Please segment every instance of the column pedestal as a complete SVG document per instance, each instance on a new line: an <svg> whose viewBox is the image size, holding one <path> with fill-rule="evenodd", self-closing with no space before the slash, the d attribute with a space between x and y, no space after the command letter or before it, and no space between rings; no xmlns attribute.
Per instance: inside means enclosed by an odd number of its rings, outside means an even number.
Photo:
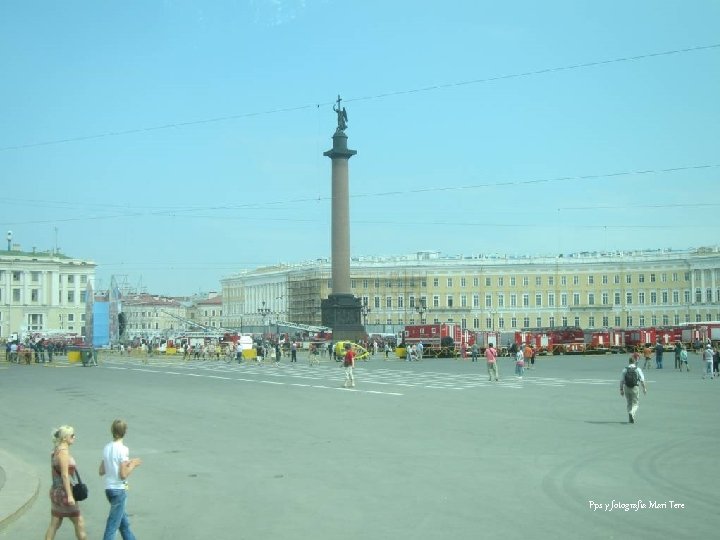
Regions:
<svg viewBox="0 0 720 540"><path fill-rule="evenodd" d="M322 325L332 328L333 336L333 341L347 340L356 342L365 337L365 331L364 327L361 323L361 300L351 294L333 294L329 295L327 299L323 299L321 303L322 317Z"/></svg>

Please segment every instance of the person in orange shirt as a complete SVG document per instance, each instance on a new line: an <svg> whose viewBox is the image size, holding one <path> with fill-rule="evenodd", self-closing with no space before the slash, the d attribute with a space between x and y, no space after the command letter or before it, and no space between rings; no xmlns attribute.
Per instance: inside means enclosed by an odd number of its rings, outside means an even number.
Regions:
<svg viewBox="0 0 720 540"><path fill-rule="evenodd" d="M649 369L651 366L651 358L653 350L651 349L650 344L651 343L646 343L644 348L643 350L644 362L643 369Z"/></svg>
<svg viewBox="0 0 720 540"><path fill-rule="evenodd" d="M527 366L529 370L531 367L531 360L533 356L533 349L532 349L530 344L525 344L524 348L523 349L523 355L525 366Z"/></svg>

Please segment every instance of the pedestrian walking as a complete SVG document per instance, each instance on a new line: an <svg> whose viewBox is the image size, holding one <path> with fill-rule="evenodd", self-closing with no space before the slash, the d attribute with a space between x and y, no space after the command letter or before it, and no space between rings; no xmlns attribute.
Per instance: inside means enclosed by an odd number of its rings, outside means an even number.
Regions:
<svg viewBox="0 0 720 540"><path fill-rule="evenodd" d="M499 375L497 363L497 350L494 348L493 343L489 343L489 345L485 351L485 355L487 363L487 367L489 379L491 382L493 379L497 382L499 379Z"/></svg>
<svg viewBox="0 0 720 540"><path fill-rule="evenodd" d="M655 346L655 355L656 365L657 369L663 369L663 356L664 348L659 338Z"/></svg>
<svg viewBox="0 0 720 540"><path fill-rule="evenodd" d="M53 433L54 450L51 456L51 467L52 481L49 493L51 504L51 520L45 535L45 540L53 540L65 517L73 523L77 540L87 540L83 517L78 504L74 498L70 479L76 475L76 463L70 452L70 447L75 443L76 437L73 427L65 425L56 429Z"/></svg>
<svg viewBox="0 0 720 540"><path fill-rule="evenodd" d="M706 370L704 376L703 374L703 379L705 379L707 375L711 380L713 377L713 366L714 352L710 343L708 343L705 348L703 354L703 359L706 364Z"/></svg>
<svg viewBox="0 0 720 540"><path fill-rule="evenodd" d="M105 491L106 497L110 504L110 511L106 523L103 540L114 540L119 529L123 540L136 540L131 530L127 512L125 508L127 499L127 478L143 462L138 458L129 459L129 448L124 445L124 437L127 431L127 424L124 420L116 419L111 426L111 433L113 437L113 441L107 444L103 450L103 456L99 469L99 474L105 477Z"/></svg>
<svg viewBox="0 0 720 540"><path fill-rule="evenodd" d="M626 398L628 418L629 423L635 423L635 419L639 403L639 385L641 385L644 394L647 394L647 388L642 370L636 364L636 359L631 355L628 365L623 369L620 381L620 394Z"/></svg>
<svg viewBox="0 0 720 540"><path fill-rule="evenodd" d="M652 350L650 347L650 343L646 343L644 348L643 351L644 362L643 369L649 369L651 366L651 360Z"/></svg>
<svg viewBox="0 0 720 540"><path fill-rule="evenodd" d="M683 367L685 367L686 371L689 372L688 355L685 345L682 345L680 355L680 370L682 371Z"/></svg>
<svg viewBox="0 0 720 540"><path fill-rule="evenodd" d="M683 347L680 341L677 341L675 345L674 351L675 369L677 369L682 370L681 353Z"/></svg>
<svg viewBox="0 0 720 540"><path fill-rule="evenodd" d="M534 369L536 354L536 350L534 346L535 345L531 345L531 350L532 352L530 360L531 364L531 369Z"/></svg>
<svg viewBox="0 0 720 540"><path fill-rule="evenodd" d="M479 348L476 342L471 347L471 361L473 362L477 362L478 358Z"/></svg>
<svg viewBox="0 0 720 540"><path fill-rule="evenodd" d="M716 377L718 376L720 364L720 352L717 346L713 349L713 376Z"/></svg>
<svg viewBox="0 0 720 540"><path fill-rule="evenodd" d="M350 343L345 343L344 347L345 349L345 354L343 363L345 371L345 380L344 387L355 387L355 381L354 376L353 369L355 365L355 355L353 351Z"/></svg>
<svg viewBox="0 0 720 540"><path fill-rule="evenodd" d="M532 347L528 342L523 348L523 354L524 366L528 366L528 370L530 368L531 364L531 360L533 355L533 351Z"/></svg>
<svg viewBox="0 0 720 540"><path fill-rule="evenodd" d="M297 345L295 341L294 340L291 344L291 362L297 362Z"/></svg>
<svg viewBox="0 0 720 540"><path fill-rule="evenodd" d="M524 362L524 358L523 347L519 347L516 353L515 360L515 373L518 379L523 379L525 360Z"/></svg>

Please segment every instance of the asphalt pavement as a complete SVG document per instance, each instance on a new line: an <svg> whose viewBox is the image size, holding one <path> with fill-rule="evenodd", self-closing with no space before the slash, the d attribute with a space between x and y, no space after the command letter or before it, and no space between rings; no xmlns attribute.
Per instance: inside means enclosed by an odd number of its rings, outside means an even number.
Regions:
<svg viewBox="0 0 720 540"><path fill-rule="evenodd" d="M221 360L183 362L180 358L152 357L147 364L139 358L108 355L98 367L81 367L60 359L51 366L0 363L0 388L4 406L0 443L0 538L25 539L42 537L49 521L51 430L61 424L73 424L78 437L72 451L91 496L81 504L90 539L101 537L108 508L97 469L113 418L124 417L130 425L125 439L132 457L141 457L144 463L131 475L128 509L136 536L148 539L326 539L625 538L714 538L720 523L716 506L714 454L720 441L716 418L720 380L701 380L699 357L691 355L691 373L674 371L670 354L663 370L647 370L649 392L641 401L636 424L628 424L624 400L617 390L626 355L538 357L536 367L517 380L511 359L500 359L500 383L488 381L484 362L454 359L433 359L410 363L380 356L358 363L356 389L343 389L344 370L324 357L319 365L309 366L305 354L294 364L227 363ZM69 522L60 529L57 539L74 538Z"/></svg>

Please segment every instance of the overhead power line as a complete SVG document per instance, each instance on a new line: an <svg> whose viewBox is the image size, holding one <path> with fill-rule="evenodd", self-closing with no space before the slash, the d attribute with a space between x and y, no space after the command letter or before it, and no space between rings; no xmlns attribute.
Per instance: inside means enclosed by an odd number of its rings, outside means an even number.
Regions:
<svg viewBox="0 0 720 540"><path fill-rule="evenodd" d="M698 46L682 49L678 49L634 56L616 58L563 66L547 68L531 71L463 81L430 86L413 89L390 92L364 97L343 99L347 102L351 102L385 98L415 93L426 92L474 84L480 84L516 78L528 77L550 73L573 70L625 62L630 62L652 58L719 48L720 44L711 44L713 45Z"/></svg>
<svg viewBox="0 0 720 540"><path fill-rule="evenodd" d="M76 215L72 217L57 219L52 218L19 222L4 222L0 225L13 226L32 224L106 220L116 218L158 216L190 218L204 218L215 219L219 216L197 214L200 212L244 211L263 210L273 207L330 201L332 196L319 196L263 202L225 205L202 206L183 208L168 207L164 209L150 210L139 210L135 209L125 212L119 212L116 205L107 205L112 214L89 216ZM351 199L403 196L442 192L452 192L487 188L512 187L559 182L595 180L638 175L663 174L702 170L720 169L720 164L697 164L663 169L646 169L595 174L553 177L536 179L521 179L498 181L491 181L461 186L432 187L404 190L387 191L352 195ZM308 218L275 218L263 217L267 221L313 222L318 220ZM650 204L639 204L633 206L645 208L684 207L687 203L669 204L664 205ZM608 207L563 207L556 210L604 209ZM253 219L242 215L236 218L224 216L223 219ZM708 206L720 206L720 203L699 203ZM608 208L619 208L617 205Z"/></svg>
<svg viewBox="0 0 720 540"><path fill-rule="evenodd" d="M640 55L601 60L496 76L454 82L382 93L367 96L343 99L347 103L383 99L397 96L441 90L470 85L481 84L511 79L542 75L552 73L648 59L720 48L720 43L651 53ZM275 114L286 113L332 105L336 102L324 102L320 103L300 105L252 112L229 115L197 120L177 122L137 128L31 143L0 147L0 151L5 151L25 149L120 136L228 121Z"/></svg>

